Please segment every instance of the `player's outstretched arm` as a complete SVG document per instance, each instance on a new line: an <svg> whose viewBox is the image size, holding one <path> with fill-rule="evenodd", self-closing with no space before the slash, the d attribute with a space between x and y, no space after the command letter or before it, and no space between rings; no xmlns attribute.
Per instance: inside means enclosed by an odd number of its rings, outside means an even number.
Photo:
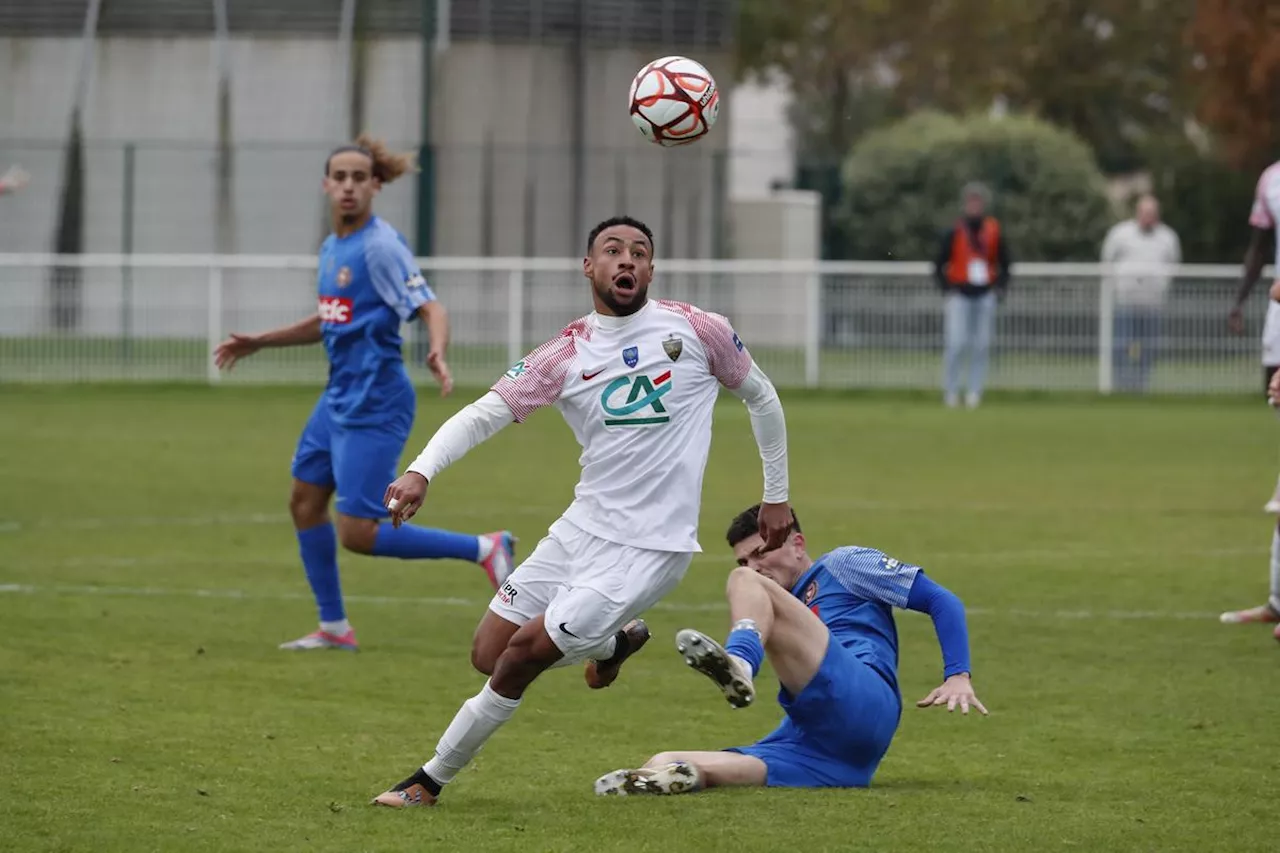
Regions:
<svg viewBox="0 0 1280 853"><path fill-rule="evenodd" d="M766 551L780 547L786 539L792 523L789 495L786 423L782 405L773 384L755 362L728 320L722 315L694 310L689 319L706 352L710 371L722 385L743 401L749 411L752 427L763 465L764 493L759 514L760 532Z"/></svg>
<svg viewBox="0 0 1280 853"><path fill-rule="evenodd" d="M458 412L440 426L421 453L400 477L389 486L384 496L384 502L390 512L393 525L397 526L413 517L423 504L429 483L442 471L516 419L510 409L497 392L491 391Z"/></svg>
<svg viewBox="0 0 1280 853"><path fill-rule="evenodd" d="M447 396L453 388L453 379L446 359L446 355L449 338L449 327L448 314L442 303L435 299L419 307L418 312L426 326L430 343L427 359L427 366L441 386L441 396Z"/></svg>
<svg viewBox="0 0 1280 853"><path fill-rule="evenodd" d="M906 603L908 609L928 614L932 619L942 652L944 664L944 682L916 704L922 708L945 705L950 712L958 706L966 716L971 705L985 715L989 712L975 694L972 686L968 636L964 606L958 597L926 576L922 570L915 575Z"/></svg>
<svg viewBox="0 0 1280 853"><path fill-rule="evenodd" d="M785 414L775 388L763 371L753 362L746 377L739 386L729 390L744 401L749 413L753 432L763 465L764 493L759 514L760 532L766 551L779 547L785 542L792 523L792 515L789 503L789 481Z"/></svg>
<svg viewBox="0 0 1280 853"><path fill-rule="evenodd" d="M233 333L215 348L214 354L215 364L221 369L230 370L238 360L245 358L264 348L302 345L316 343L322 340L321 320L318 313L293 324L255 335L248 335Z"/></svg>

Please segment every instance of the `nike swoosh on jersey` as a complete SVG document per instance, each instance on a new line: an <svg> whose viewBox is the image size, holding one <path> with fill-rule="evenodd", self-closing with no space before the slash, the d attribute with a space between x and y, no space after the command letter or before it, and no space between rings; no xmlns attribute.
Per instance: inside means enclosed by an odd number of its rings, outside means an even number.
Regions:
<svg viewBox="0 0 1280 853"><path fill-rule="evenodd" d="M604 372L605 368L601 368L591 373L587 373L585 370L581 373L583 381L589 381Z"/></svg>

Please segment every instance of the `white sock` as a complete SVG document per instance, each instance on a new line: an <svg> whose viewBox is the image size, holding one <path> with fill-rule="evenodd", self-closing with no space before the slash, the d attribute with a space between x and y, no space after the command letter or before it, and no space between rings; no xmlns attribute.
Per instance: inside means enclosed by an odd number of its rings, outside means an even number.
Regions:
<svg viewBox="0 0 1280 853"><path fill-rule="evenodd" d="M320 629L329 634L340 637L344 636L351 628L348 619L344 619L332 622L320 621Z"/></svg>
<svg viewBox="0 0 1280 853"><path fill-rule="evenodd" d="M485 536L478 536L478 549L477 562L482 562L489 557L493 550L494 546L494 540Z"/></svg>
<svg viewBox="0 0 1280 853"><path fill-rule="evenodd" d="M470 762L487 741L514 713L520 703L520 699L509 699L496 693L487 680L481 691L463 704L437 744L434 757L422 766L424 771L434 780L442 785L449 783L464 766Z"/></svg>
<svg viewBox="0 0 1280 853"><path fill-rule="evenodd" d="M1271 547L1270 572L1270 590L1269 603L1273 610L1280 612L1280 525L1273 532L1273 539Z"/></svg>
<svg viewBox="0 0 1280 853"><path fill-rule="evenodd" d="M741 669L747 676L749 680L753 680L752 669L751 663L745 659L737 655L731 653L727 653L727 657L732 661L737 663Z"/></svg>

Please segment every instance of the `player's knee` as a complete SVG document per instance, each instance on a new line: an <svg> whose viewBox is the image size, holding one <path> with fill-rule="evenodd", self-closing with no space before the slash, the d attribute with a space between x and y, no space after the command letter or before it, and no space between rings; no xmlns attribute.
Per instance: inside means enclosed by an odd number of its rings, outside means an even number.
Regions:
<svg viewBox="0 0 1280 853"><path fill-rule="evenodd" d="M745 566L737 566L730 572L726 581L726 591L732 590L735 586L739 586L745 584L757 584L764 580L755 570Z"/></svg>
<svg viewBox="0 0 1280 853"><path fill-rule="evenodd" d="M491 646L478 637L473 643L470 658L473 668L483 675L492 676L494 672L498 658L504 650L490 647Z"/></svg>
<svg viewBox="0 0 1280 853"><path fill-rule="evenodd" d="M303 530L323 524L327 520L328 496L321 490L309 484L295 482L290 495L289 507L291 516L297 529Z"/></svg>
<svg viewBox="0 0 1280 853"><path fill-rule="evenodd" d="M519 696L544 671L563 655L540 626L538 631L522 630L515 634L504 650L496 659L491 677L491 684L496 691L505 696Z"/></svg>
<svg viewBox="0 0 1280 853"><path fill-rule="evenodd" d="M354 553L369 554L373 553L377 532L378 524L375 520L354 518L340 516L338 527L338 538L343 548Z"/></svg>

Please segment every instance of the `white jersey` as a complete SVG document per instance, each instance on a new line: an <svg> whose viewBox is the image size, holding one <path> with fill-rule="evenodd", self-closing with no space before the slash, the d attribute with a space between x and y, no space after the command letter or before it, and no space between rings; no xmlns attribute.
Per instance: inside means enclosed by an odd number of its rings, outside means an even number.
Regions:
<svg viewBox="0 0 1280 853"><path fill-rule="evenodd" d="M752 358L726 318L680 302L651 301L628 318L592 314L578 320L513 366L493 387L519 422L540 406L553 405L559 409L583 449L580 459L582 474L564 518L586 532L607 541L657 551L696 552L702 482L710 446L713 411L721 385L734 390L742 385L752 368Z"/></svg>
<svg viewBox="0 0 1280 853"><path fill-rule="evenodd" d="M1280 217L1280 161L1273 164L1263 172L1258 182L1249 221L1253 227L1266 230L1274 230ZM1268 308L1262 336L1262 363L1267 366L1280 366L1280 303L1268 298ZM1280 240L1276 240L1276 268L1280 272Z"/></svg>

